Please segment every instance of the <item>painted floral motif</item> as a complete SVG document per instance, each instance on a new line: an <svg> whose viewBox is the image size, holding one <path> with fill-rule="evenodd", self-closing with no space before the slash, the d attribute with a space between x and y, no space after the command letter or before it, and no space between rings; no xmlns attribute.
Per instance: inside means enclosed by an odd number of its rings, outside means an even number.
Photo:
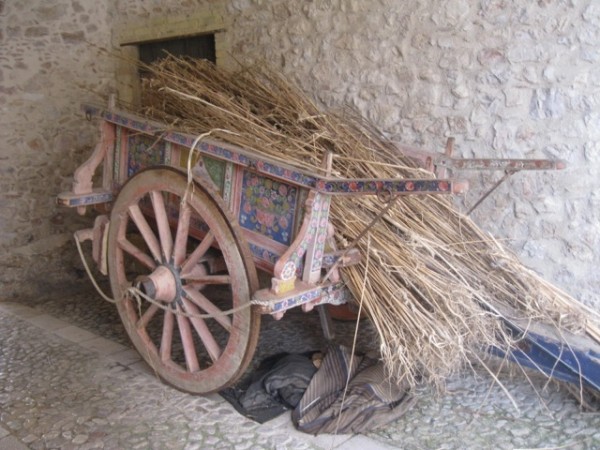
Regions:
<svg viewBox="0 0 600 450"><path fill-rule="evenodd" d="M241 226L247 229L261 234L283 244L289 244L291 240L294 215L296 209L297 189L292 186L248 172L244 172L242 184L239 221Z"/></svg>
<svg viewBox="0 0 600 450"><path fill-rule="evenodd" d="M318 227L315 231L316 235L316 244L311 266L311 271L316 272L320 271L322 264L322 260L324 253L325 244L327 232L328 216L331 197L327 196L323 196L320 204L316 202L314 207L319 214Z"/></svg>
<svg viewBox="0 0 600 450"><path fill-rule="evenodd" d="M127 176L130 177L142 169L151 166L165 164L166 147L164 141L151 137L140 135L133 135L128 137L128 155Z"/></svg>
<svg viewBox="0 0 600 450"><path fill-rule="evenodd" d="M393 193L410 192L445 192L449 191L449 184L446 180L425 179L421 180L364 180L342 181L317 181L316 187L320 192L344 194L345 193L366 193L389 192Z"/></svg>
<svg viewBox="0 0 600 450"><path fill-rule="evenodd" d="M295 263L292 261L288 261L284 266L284 267L281 272L281 279L284 280L288 280L292 279L295 275L297 269Z"/></svg>
<svg viewBox="0 0 600 450"><path fill-rule="evenodd" d="M297 296L292 297L279 302L274 303L271 307L271 312L273 313L286 310L301 304L307 303L316 299L320 297L322 291L321 288L317 288L301 294Z"/></svg>
<svg viewBox="0 0 600 450"><path fill-rule="evenodd" d="M253 254L256 258L261 259L275 265L279 259L279 255L269 251L257 245L250 243L248 243L250 249Z"/></svg>
<svg viewBox="0 0 600 450"><path fill-rule="evenodd" d="M351 292L347 287L344 282L340 282L331 285L322 290L322 295L317 304L324 304L326 303L335 305L339 305L354 301L354 298Z"/></svg>
<svg viewBox="0 0 600 450"><path fill-rule="evenodd" d="M302 185L311 187L315 186L316 182L316 178L306 175L300 172L281 167L264 161L257 161L257 166L261 171L289 180L293 182L302 184Z"/></svg>

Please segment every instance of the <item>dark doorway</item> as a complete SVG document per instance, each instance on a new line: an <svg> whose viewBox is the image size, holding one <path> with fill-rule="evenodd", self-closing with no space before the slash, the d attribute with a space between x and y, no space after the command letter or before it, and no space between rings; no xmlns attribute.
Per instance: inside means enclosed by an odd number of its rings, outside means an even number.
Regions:
<svg viewBox="0 0 600 450"><path fill-rule="evenodd" d="M186 56L193 58L204 58L216 64L215 37L213 33L196 36L171 39L138 44L139 54L140 61L145 64L149 64L164 57L169 53L179 57Z"/></svg>

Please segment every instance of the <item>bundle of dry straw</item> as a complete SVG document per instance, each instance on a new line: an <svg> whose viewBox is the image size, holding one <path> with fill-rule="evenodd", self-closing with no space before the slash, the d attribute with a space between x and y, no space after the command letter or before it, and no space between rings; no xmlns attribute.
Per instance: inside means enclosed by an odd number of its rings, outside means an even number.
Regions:
<svg viewBox="0 0 600 450"><path fill-rule="evenodd" d="M585 319L584 309L574 300L527 269L508 251L465 216L456 211L446 196L405 196L398 200L357 245L363 254L363 264L345 269L345 277L356 298L361 300L380 337L381 356L394 376L416 383L420 378L439 384L487 345L511 345L498 319L500 310L518 310L521 317L545 321L563 329L599 334ZM185 60L169 57L148 68L152 76L145 82L146 114L180 130L196 134L210 132L213 137L305 169L319 170L326 152L334 152L334 174L354 178L421 178L434 176L419 168L362 118L348 112L326 113L279 74L262 66L247 67L235 73L222 70L202 60ZM349 198L335 198L332 204L331 219L336 229L336 238L341 248L351 243L385 206L376 197L361 196Z"/></svg>

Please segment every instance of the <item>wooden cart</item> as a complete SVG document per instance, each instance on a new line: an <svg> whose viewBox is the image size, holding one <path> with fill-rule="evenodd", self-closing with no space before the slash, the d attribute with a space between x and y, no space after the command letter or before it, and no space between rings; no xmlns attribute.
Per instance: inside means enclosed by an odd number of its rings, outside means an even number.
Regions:
<svg viewBox="0 0 600 450"><path fill-rule="evenodd" d="M261 313L281 318L286 310L299 305L306 311L323 304L342 304L352 300L339 275L339 268L356 263L361 258L355 249L337 251L333 242L328 210L333 197L340 195L378 195L389 199L398 195L451 194L465 191L466 183L443 178L429 179L346 179L305 171L230 145L169 130L164 125L112 109L83 106L87 118L100 117L101 138L90 158L75 172L72 192L60 194L57 203L84 211L90 206L110 212L98 215L92 228L77 232L78 240L92 240L92 255L100 270L109 276L112 291L123 324L136 349L161 378L180 389L195 393L215 392L235 382L247 368L257 344ZM468 164L451 158L451 145L443 155L404 149L430 169L442 174L448 167L505 169L509 173L520 170L562 168L561 162L541 160L473 160ZM259 289L257 268L273 275L269 287ZM94 173L103 165L100 187L93 187Z"/></svg>

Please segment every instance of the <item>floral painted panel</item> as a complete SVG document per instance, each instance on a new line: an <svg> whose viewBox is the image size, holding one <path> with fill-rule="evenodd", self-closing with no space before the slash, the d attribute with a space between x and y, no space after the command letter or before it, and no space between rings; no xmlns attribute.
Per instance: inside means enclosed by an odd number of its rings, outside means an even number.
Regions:
<svg viewBox="0 0 600 450"><path fill-rule="evenodd" d="M128 135L127 142L128 151L127 162L127 176L128 178L144 168L156 165L161 165L166 163L166 142L162 140L157 140L157 138L138 134Z"/></svg>
<svg viewBox="0 0 600 450"><path fill-rule="evenodd" d="M289 245L292 239L294 220L297 203L298 191L296 187L246 171L244 171L242 182L239 221L240 225L249 230L256 232L285 245Z"/></svg>
<svg viewBox="0 0 600 450"><path fill-rule="evenodd" d="M248 244L251 252L257 259L261 259L269 263L274 266L277 262L280 256L273 252L258 245L249 242Z"/></svg>

